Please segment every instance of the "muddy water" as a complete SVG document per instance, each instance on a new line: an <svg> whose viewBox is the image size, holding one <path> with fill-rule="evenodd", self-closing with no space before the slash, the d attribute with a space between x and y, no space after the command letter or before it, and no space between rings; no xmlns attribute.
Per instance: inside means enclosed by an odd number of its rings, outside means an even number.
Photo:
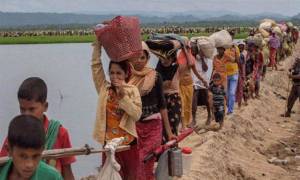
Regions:
<svg viewBox="0 0 300 180"><path fill-rule="evenodd" d="M23 80L31 76L38 76L45 80L48 86L48 96L49 108L47 114L51 117L60 120L64 126L68 129L71 136L72 143L74 147L80 147L87 143L93 146L100 146L92 140L92 131L95 117L97 96L92 80L90 68L90 62L92 49L90 44L53 44L49 45L1 45L0 48L0 136L1 145L7 133L8 122L19 113L17 98L17 89ZM72 166L76 176L79 177L92 173L99 164L101 159L99 155L93 155L86 157L78 157L78 161ZM104 53L103 58L105 71L108 68L107 57ZM154 60L151 64L155 64Z"/></svg>

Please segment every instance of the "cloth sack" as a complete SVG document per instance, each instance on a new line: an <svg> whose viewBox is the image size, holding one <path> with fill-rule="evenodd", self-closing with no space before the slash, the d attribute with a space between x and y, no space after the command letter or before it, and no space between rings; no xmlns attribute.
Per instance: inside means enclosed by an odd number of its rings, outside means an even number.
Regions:
<svg viewBox="0 0 300 180"><path fill-rule="evenodd" d="M233 43L232 38L228 31L224 30L221 30L221 31L213 33L209 38L213 40L215 44L215 48L222 47L226 49L232 47Z"/></svg>
<svg viewBox="0 0 300 180"><path fill-rule="evenodd" d="M203 52L205 57L208 58L212 58L213 54L214 54L215 48L214 42L211 38L203 36L198 37L194 38L193 39L192 37L191 42L195 42L197 45L198 49L202 51Z"/></svg>

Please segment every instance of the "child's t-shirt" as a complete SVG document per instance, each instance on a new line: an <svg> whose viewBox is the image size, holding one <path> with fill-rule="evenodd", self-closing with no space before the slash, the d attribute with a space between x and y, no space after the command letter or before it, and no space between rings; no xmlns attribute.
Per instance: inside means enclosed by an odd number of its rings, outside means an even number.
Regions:
<svg viewBox="0 0 300 180"><path fill-rule="evenodd" d="M57 149L70 148L72 147L68 131L62 126L60 126L56 141L55 142L52 149ZM71 164L75 162L76 160L74 156L70 156L72 157L67 157L61 158L54 160L48 160L47 163L52 166L56 168L59 172L62 172L62 168L63 166ZM7 145L8 147L7 137L1 149L0 156L1 157L8 156ZM46 134L48 129L49 125L49 121L50 122L47 116L45 114L45 116L43 124Z"/></svg>
<svg viewBox="0 0 300 180"><path fill-rule="evenodd" d="M41 161L38 166L35 172L31 178L29 179L34 180L63 180L63 179L59 172L58 172L52 167L48 165ZM0 166L0 180L7 180L9 175L10 169L11 169L13 165L12 160L9 160L7 163L2 166Z"/></svg>
<svg viewBox="0 0 300 180"><path fill-rule="evenodd" d="M224 101L226 93L224 87L222 85L218 85L212 84L209 89L212 92L213 96L213 105L217 112L218 111L223 111L224 109Z"/></svg>

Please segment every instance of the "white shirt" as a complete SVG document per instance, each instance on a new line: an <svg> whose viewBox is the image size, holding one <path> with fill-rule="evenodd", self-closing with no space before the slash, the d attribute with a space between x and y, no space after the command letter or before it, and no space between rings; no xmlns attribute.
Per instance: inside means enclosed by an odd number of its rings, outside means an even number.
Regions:
<svg viewBox="0 0 300 180"><path fill-rule="evenodd" d="M204 61L205 61L208 67L208 70L205 72L203 71L202 66L202 61L197 59L196 60L195 65L196 69L204 80L209 84L211 77L213 69L213 60L209 58L205 58L204 56ZM192 74L193 82L195 90L196 89L205 89L207 88L203 85L202 80L201 82L193 72Z"/></svg>

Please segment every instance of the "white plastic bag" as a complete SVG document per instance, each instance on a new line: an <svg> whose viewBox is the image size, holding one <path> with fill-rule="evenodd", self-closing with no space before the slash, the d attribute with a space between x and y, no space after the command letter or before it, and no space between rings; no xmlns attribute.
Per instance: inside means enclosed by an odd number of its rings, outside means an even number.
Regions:
<svg viewBox="0 0 300 180"><path fill-rule="evenodd" d="M115 158L115 153L116 149L124 140L123 136L122 138L116 138L107 143L107 144L104 148L109 150L110 151L106 152L106 159L104 164L99 173L97 177L97 180L122 180L121 176L120 176L119 172L121 168L120 163L119 165Z"/></svg>

